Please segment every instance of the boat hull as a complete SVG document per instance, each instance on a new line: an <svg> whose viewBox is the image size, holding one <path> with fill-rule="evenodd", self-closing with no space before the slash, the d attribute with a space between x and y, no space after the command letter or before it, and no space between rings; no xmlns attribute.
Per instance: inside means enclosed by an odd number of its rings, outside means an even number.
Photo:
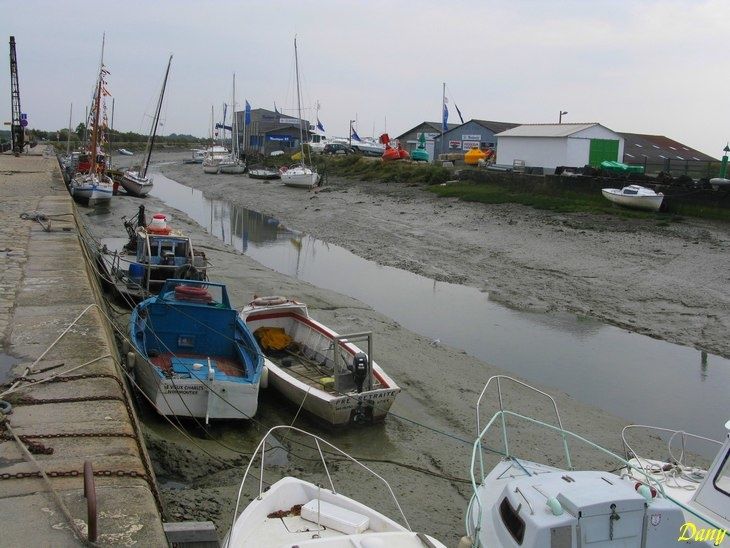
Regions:
<svg viewBox="0 0 730 548"><path fill-rule="evenodd" d="M203 172L207 174L218 174L220 170L220 166L216 164L212 165L208 164L207 166L204 162L203 167Z"/></svg>
<svg viewBox="0 0 730 548"><path fill-rule="evenodd" d="M268 379L269 385L279 392L292 403L331 426L344 426L357 422L376 422L384 420L401 389L377 363L371 360L373 386L372 390L364 389L360 394L354 389L338 392L328 391L316 382L307 382L305 377L267 359ZM330 347L339 334L309 316L305 304L288 301L282 305L245 307L241 314L252 333L262 326L280 328L293 335L293 341L303 347L322 349ZM363 351L352 342L342 343L342 350L351 358ZM318 363L329 359L316 350L313 359Z"/></svg>
<svg viewBox="0 0 730 548"><path fill-rule="evenodd" d="M86 177L79 179L73 179L69 186L70 192L73 198L79 202L90 206L101 205L106 205L110 203L113 195L113 187L111 180L107 181L101 181L89 179Z"/></svg>
<svg viewBox="0 0 730 548"><path fill-rule="evenodd" d="M245 164L237 164L225 165L225 164L220 166L220 173L231 174L243 174L246 170Z"/></svg>
<svg viewBox="0 0 730 548"><path fill-rule="evenodd" d="M143 197L149 194L153 187L153 182L151 178L143 177L138 176L135 172L125 172L118 180L120 185L124 188L127 193L139 197Z"/></svg>
<svg viewBox="0 0 730 548"><path fill-rule="evenodd" d="M281 179L284 185L293 187L304 188L312 188L318 185L320 180L320 174L308 168L295 167L289 169L281 174Z"/></svg>
<svg viewBox="0 0 730 548"><path fill-rule="evenodd" d="M652 211L660 211L664 197L665 196L661 195L650 196L648 195L622 195L620 189L602 189L602 195L607 199L612 202L622 206L637 209Z"/></svg>

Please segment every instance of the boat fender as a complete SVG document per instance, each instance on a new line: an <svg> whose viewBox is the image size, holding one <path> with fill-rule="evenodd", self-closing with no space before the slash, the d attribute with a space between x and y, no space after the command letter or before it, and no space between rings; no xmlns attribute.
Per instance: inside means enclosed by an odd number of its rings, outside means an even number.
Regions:
<svg viewBox="0 0 730 548"><path fill-rule="evenodd" d="M475 545L474 544L472 538L468 536L462 536L458 544L458 548L470 548Z"/></svg>
<svg viewBox="0 0 730 548"><path fill-rule="evenodd" d="M126 353L126 366L128 370L130 370L134 369L135 365L135 353L131 351Z"/></svg>
<svg viewBox="0 0 730 548"><path fill-rule="evenodd" d="M656 497L657 493L656 489L655 489L640 482L636 482L635 486L635 490L649 502L655 497Z"/></svg>
<svg viewBox="0 0 730 548"><path fill-rule="evenodd" d="M203 287L196 287L185 285L179 285L175 287L175 298L178 300L190 300L208 302L212 301L212 297L208 291Z"/></svg>
<svg viewBox="0 0 730 548"><path fill-rule="evenodd" d="M122 353L126 355L130 352L131 348L131 346L127 339L126 338L122 340Z"/></svg>
<svg viewBox="0 0 730 548"><path fill-rule="evenodd" d="M266 364L262 367L262 371L259 384L260 388L264 389L268 388L269 382L269 370Z"/></svg>
<svg viewBox="0 0 730 548"><path fill-rule="evenodd" d="M287 298L282 296L268 296L264 297L255 297L251 304L258 306L268 306L285 304L287 302Z"/></svg>
<svg viewBox="0 0 730 548"><path fill-rule="evenodd" d="M8 402L4 400L0 400L0 414L4 415L8 415L12 413L12 405Z"/></svg>

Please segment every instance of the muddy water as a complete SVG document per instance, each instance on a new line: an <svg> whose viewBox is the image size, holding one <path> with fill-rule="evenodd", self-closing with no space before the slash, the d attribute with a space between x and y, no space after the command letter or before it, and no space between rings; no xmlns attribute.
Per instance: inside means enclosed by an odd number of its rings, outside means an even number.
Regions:
<svg viewBox="0 0 730 548"><path fill-rule="evenodd" d="M329 244L285 226L277 219L222 201L206 199L200 191L183 186L156 172L153 195L186 214L215 236L269 268L312 284L357 298L411 330L431 338L434 344L447 344L531 381L553 387L629 421L681 429L716 438L723 437L722 426L727 419L726 388L730 383L730 360L633 333L586 318L563 314L536 314L511 310L491 301L488 295L473 288L435 281L403 270L381 266L356 256L343 248Z"/></svg>

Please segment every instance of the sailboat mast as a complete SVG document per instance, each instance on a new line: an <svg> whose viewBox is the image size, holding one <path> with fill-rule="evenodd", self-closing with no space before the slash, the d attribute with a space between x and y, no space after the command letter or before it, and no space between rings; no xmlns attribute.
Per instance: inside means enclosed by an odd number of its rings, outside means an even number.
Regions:
<svg viewBox="0 0 730 548"><path fill-rule="evenodd" d="M90 173L96 173L97 167L97 151L99 127L99 114L101 101L102 83L101 73L100 71L93 108L93 127L91 139L91 164Z"/></svg>
<svg viewBox="0 0 730 548"><path fill-rule="evenodd" d="M231 155L234 159L238 159L239 156L237 152L238 146L238 134L237 119L235 107L236 106L235 99L235 71L233 74L232 99L232 115L231 138Z"/></svg>
<svg viewBox="0 0 730 548"><path fill-rule="evenodd" d="M73 103L71 103L70 110L69 119L69 123L67 139L67 151L66 153L68 157L70 154L70 148L72 123Z"/></svg>
<svg viewBox="0 0 730 548"><path fill-rule="evenodd" d="M156 109L153 123L147 145L146 156L142 171L140 174L141 177L146 177L147 172L153 148L161 110L166 86L167 81L173 56L170 55Z"/></svg>
<svg viewBox="0 0 730 548"><path fill-rule="evenodd" d="M298 56L296 36L294 42L295 54L295 67L297 86L297 92L298 112L300 135L300 145L302 158L302 162L304 165L304 150L303 133L301 113L300 87L299 76Z"/></svg>
<svg viewBox="0 0 730 548"><path fill-rule="evenodd" d="M442 90L442 94L441 121L442 119L441 128L441 152L443 155L444 149L444 144L443 140L444 130L444 108L446 103L445 90L446 85L444 81Z"/></svg>

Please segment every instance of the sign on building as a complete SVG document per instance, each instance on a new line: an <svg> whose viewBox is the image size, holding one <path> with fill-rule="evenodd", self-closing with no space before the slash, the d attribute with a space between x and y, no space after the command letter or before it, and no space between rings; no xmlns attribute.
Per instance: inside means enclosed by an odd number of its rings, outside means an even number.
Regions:
<svg viewBox="0 0 730 548"><path fill-rule="evenodd" d="M464 141L481 141L481 134L468 134L466 135L462 135L461 138Z"/></svg>
<svg viewBox="0 0 730 548"><path fill-rule="evenodd" d="M299 119L291 118L279 118L279 123L283 125L297 125L300 123Z"/></svg>
<svg viewBox="0 0 730 548"><path fill-rule="evenodd" d="M449 149L461 149L461 141L459 140L450 140L449 143Z"/></svg>
<svg viewBox="0 0 730 548"><path fill-rule="evenodd" d="M480 141L464 140L462 143L462 149L464 150L468 150L472 148L477 147L477 149L480 145Z"/></svg>

